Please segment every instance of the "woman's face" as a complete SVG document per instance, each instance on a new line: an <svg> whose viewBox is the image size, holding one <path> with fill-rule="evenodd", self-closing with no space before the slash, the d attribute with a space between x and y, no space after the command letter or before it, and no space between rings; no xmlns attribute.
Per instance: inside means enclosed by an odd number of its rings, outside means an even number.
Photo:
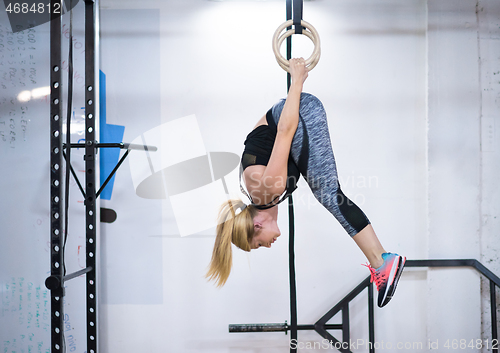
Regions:
<svg viewBox="0 0 500 353"><path fill-rule="evenodd" d="M274 243L280 235L281 233L276 222L266 222L266 223L257 228L254 236L251 242L251 249L257 249L262 246L270 248L272 243Z"/></svg>

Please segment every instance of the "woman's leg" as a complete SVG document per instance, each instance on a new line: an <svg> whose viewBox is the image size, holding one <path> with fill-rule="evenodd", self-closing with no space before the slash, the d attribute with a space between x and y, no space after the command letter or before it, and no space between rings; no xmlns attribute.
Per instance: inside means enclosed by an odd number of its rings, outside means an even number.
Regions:
<svg viewBox="0 0 500 353"><path fill-rule="evenodd" d="M334 215L350 236L354 236L366 228L371 223L361 209L342 193L338 180L335 159L333 153L327 121L326 113L320 100L312 95L302 92L299 114L299 123L292 142L291 155L297 165L300 172L306 180L314 195L318 201ZM284 99L272 107L273 118L277 124L284 104ZM376 235L375 233L366 231L363 237ZM367 244L375 244L375 241Z"/></svg>
<svg viewBox="0 0 500 353"><path fill-rule="evenodd" d="M364 254L373 268L378 268L383 265L384 260L383 260L381 255L386 252L375 233L373 228L371 224L370 224L351 238L353 239Z"/></svg>
<svg viewBox="0 0 500 353"><path fill-rule="evenodd" d="M302 93L299 112L299 124L291 145L291 155L299 170L306 180L314 195L319 202L333 214L353 239L365 255L370 263L369 269L379 291L378 304L382 308L391 300L402 272L406 258L396 254L386 253L379 241L366 215L349 199L343 194L338 181L337 171L329 134L326 113L321 102L315 97L306 93ZM272 107L273 118L277 124L284 104L284 99Z"/></svg>

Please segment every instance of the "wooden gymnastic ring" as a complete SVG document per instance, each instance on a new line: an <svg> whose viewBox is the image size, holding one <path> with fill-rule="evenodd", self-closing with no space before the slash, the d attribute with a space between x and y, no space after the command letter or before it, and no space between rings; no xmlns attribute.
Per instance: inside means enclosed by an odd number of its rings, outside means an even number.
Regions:
<svg viewBox="0 0 500 353"><path fill-rule="evenodd" d="M295 34L295 29L291 29L282 34L280 33L287 27L292 26L294 20L289 20L278 27L273 36L273 51L278 63L285 71L289 72L289 61L282 56L280 52L280 48L283 41L288 37ZM313 53L311 55L305 62L306 66L310 72L317 64L319 60L321 54L320 45L320 39L318 33L314 27L306 21L302 20L300 24L304 27L302 33L312 40L314 47Z"/></svg>

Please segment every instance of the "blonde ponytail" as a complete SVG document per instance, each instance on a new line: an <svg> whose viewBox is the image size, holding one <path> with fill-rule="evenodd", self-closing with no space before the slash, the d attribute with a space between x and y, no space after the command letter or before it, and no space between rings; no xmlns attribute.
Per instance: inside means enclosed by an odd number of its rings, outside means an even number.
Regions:
<svg viewBox="0 0 500 353"><path fill-rule="evenodd" d="M218 219L218 224L216 230L216 238L209 268L206 277L210 280L215 280L217 287L222 287L226 282L229 276L232 265L232 250L231 243L245 251L251 251L250 242L254 234L254 227L253 218L258 212L256 208L251 205L246 206L241 200L232 199L224 202L220 209Z"/></svg>

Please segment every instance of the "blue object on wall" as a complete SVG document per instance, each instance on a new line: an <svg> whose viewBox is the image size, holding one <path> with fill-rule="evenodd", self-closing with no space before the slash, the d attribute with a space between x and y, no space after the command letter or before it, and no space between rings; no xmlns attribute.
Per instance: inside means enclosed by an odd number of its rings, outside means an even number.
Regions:
<svg viewBox="0 0 500 353"><path fill-rule="evenodd" d="M125 127L124 126L109 124L106 123L106 75L100 70L100 139L99 143L118 143L123 142L124 131ZM100 154L100 184L102 185L119 161L120 153L120 149L116 148L102 148L99 150ZM116 174L115 173L100 195L101 199L110 200L111 198L114 182Z"/></svg>

